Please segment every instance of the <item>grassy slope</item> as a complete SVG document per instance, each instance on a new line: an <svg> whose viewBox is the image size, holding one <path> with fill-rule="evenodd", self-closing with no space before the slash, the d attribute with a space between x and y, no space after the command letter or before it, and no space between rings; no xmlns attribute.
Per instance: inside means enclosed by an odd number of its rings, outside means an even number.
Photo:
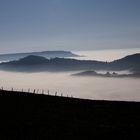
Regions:
<svg viewBox="0 0 140 140"><path fill-rule="evenodd" d="M134 102L128 102L106 101L97 101L77 99L71 98L59 97L44 95L40 95L25 93L14 92L4 91L0 91L0 140L27 140L62 139L82 138L87 139L91 137L95 139L118 139L116 140L124 139L133 138L139 135L140 123L140 103Z"/></svg>

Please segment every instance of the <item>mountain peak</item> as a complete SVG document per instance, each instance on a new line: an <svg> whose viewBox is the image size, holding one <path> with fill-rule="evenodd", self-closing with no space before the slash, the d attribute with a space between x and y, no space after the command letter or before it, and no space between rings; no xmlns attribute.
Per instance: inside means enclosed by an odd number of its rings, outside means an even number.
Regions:
<svg viewBox="0 0 140 140"><path fill-rule="evenodd" d="M140 60L140 53L136 53L136 54L129 55L122 58L114 61L115 62L119 62L117 61L122 62L126 62L127 64L127 62L131 63L129 62L137 63L138 62L139 64Z"/></svg>
<svg viewBox="0 0 140 140"><path fill-rule="evenodd" d="M19 63L26 64L40 64L45 62L49 59L46 59L45 57L33 55L28 55L30 56L27 56L18 60L17 62Z"/></svg>
<svg viewBox="0 0 140 140"><path fill-rule="evenodd" d="M48 51L34 52L20 53L6 54L1 54L0 57L0 61L8 61L17 60L24 57L32 55L41 56L48 58L53 58L58 57L63 58L74 57L78 57L78 55L70 51L64 51L59 50L57 51Z"/></svg>

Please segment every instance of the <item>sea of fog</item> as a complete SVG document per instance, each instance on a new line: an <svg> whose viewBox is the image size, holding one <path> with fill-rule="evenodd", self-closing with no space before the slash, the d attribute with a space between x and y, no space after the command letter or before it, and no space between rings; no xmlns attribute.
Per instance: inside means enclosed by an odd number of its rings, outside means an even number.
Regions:
<svg viewBox="0 0 140 140"><path fill-rule="evenodd" d="M74 72L60 73L51 73L47 72L37 73L18 73L10 72L0 71L0 85L4 87L4 89L6 89L10 90L13 88L20 91L23 89L28 92L29 87L31 92L35 89L39 89L39 95L42 91L42 89L44 90L46 95L48 90L50 91L50 94L54 95L57 90L57 95L61 95L62 92L64 96L71 96L81 98L93 99L110 100L123 100L140 101L140 79L130 78L109 78L89 77L75 77L70 75Z"/></svg>
<svg viewBox="0 0 140 140"><path fill-rule="evenodd" d="M90 51L75 51L75 53L81 56L84 56L82 57L77 57L77 59L84 60L93 60L106 61L110 62L111 61L125 57L125 56L137 53L140 53L140 48L132 48L128 49L114 49L110 50L112 49L108 50L96 50L92 51L94 50Z"/></svg>
<svg viewBox="0 0 140 140"><path fill-rule="evenodd" d="M129 101L127 100L136 101L140 101L140 79L136 78L114 78L92 77L76 77L70 75L76 72L67 72L59 73L61 72L55 73L48 72L34 73L20 73L12 72L0 71L0 86L4 88L5 89L11 90L13 88L20 91L23 89L24 91L28 91L29 88L31 92L35 89L38 90L40 95L43 89L46 95L49 89L50 94L54 95L56 91L58 95L64 94L62 95L64 96L71 96L79 98L95 99L104 100L122 100ZM75 52L80 55L84 55L87 57L80 57L77 59L89 59L111 61L115 59L121 58L127 55L140 52L140 49L129 49L127 50L117 50L97 51L93 51ZM124 71L119 73L129 73Z"/></svg>

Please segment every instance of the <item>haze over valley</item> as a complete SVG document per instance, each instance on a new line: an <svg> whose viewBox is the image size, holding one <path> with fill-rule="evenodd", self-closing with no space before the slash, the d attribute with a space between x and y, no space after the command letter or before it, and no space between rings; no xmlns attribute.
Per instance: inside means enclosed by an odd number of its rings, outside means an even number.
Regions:
<svg viewBox="0 0 140 140"><path fill-rule="evenodd" d="M16 90L22 91L23 88L27 92L29 88L32 93L34 89L39 89L39 93L41 94L43 89L45 90L45 94L47 94L48 90L50 90L50 94L55 95L56 90L60 96L62 92L64 97L65 96L71 96L79 98L97 99L106 100L123 100L140 101L140 97L139 93L140 89L140 79L134 78L120 78L122 79L110 78L90 77L77 77L69 76L74 73L73 72L65 73L51 73L47 72L35 73L20 73L10 72L0 71L1 78L0 79L1 86L5 89L11 90L13 87L15 91Z"/></svg>
<svg viewBox="0 0 140 140"><path fill-rule="evenodd" d="M32 89L48 90L52 91L52 94L57 91L61 94L62 91L65 96L73 96L81 98L96 99L121 100L135 100L140 101L139 89L140 69L140 17L140 2L137 0L80 0L25 0L21 1L17 0L12 1L10 0L6 1L2 0L0 3L0 56L0 86L6 89L12 89L25 90Z"/></svg>
<svg viewBox="0 0 140 140"><path fill-rule="evenodd" d="M101 100L113 100L140 101L139 90L140 92L140 80L137 76L133 77L126 77L118 78L107 76L106 77L102 76L99 77L90 75L80 76L73 76L73 74L79 73L83 71L83 68L81 69L79 65L78 68L75 72L75 69L71 68L75 62L75 59L77 62L77 58L73 59L66 58L66 59L62 58L54 58L55 62L57 59L59 63L55 65L55 69L60 66L59 65L63 68L65 64L71 66L67 68L69 69L63 69L54 71L50 70L37 71L34 69L38 69L38 67L42 62L42 61L46 63L46 59L43 57L37 57L35 56L31 57L27 56L25 60L24 59L18 64L14 62L14 71L8 70L0 70L0 74L1 76L0 80L1 86L5 89L11 90L13 88L20 91L23 89L24 91L28 91L30 88L30 92L33 92L34 89L39 90L39 94L41 94L43 89L47 95L49 89L50 94L55 95L56 91L58 95L69 96L71 96L79 98L94 99ZM128 70L130 69L123 69L118 71L115 71L115 72L119 74L129 74L133 73ZM127 58L131 59L129 61L133 58L137 59L139 62L139 55L135 57L133 56L136 56L132 54ZM33 71L27 71L27 69L29 70L30 69L30 65L34 65L35 66ZM103 71L99 70L97 72L105 74L108 70L104 69L106 70ZM66 63L62 63L61 65L60 60L66 61L63 60L67 60ZM23 66L26 67L26 71L21 71L19 70L23 70ZM74 62L73 62L69 65L69 60L74 60ZM122 60L124 60L128 57L124 56ZM89 63L84 69L87 70ZM33 58L29 62L29 57ZM92 60L94 65L96 61ZM5 64L10 63L13 61L4 63ZM20 63L20 69L17 68ZM112 74L114 71L109 70ZM86 61L86 62L90 63L92 62L90 61ZM98 61L97 62L101 63L105 64L102 62ZM21 59L15 61L17 61L17 62ZM95 69L91 69L89 70L93 70ZM120 67L119 64L118 67ZM81 62L83 63L80 59Z"/></svg>

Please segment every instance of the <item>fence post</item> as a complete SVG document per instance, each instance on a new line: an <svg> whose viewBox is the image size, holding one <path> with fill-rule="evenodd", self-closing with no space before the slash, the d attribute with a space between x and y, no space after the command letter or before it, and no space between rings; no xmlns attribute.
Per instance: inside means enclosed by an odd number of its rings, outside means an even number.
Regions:
<svg viewBox="0 0 140 140"><path fill-rule="evenodd" d="M30 92L30 88L29 87L28 92Z"/></svg>
<svg viewBox="0 0 140 140"><path fill-rule="evenodd" d="M44 90L42 90L42 94L44 94Z"/></svg>
<svg viewBox="0 0 140 140"><path fill-rule="evenodd" d="M35 93L35 88L33 91L34 95Z"/></svg>

